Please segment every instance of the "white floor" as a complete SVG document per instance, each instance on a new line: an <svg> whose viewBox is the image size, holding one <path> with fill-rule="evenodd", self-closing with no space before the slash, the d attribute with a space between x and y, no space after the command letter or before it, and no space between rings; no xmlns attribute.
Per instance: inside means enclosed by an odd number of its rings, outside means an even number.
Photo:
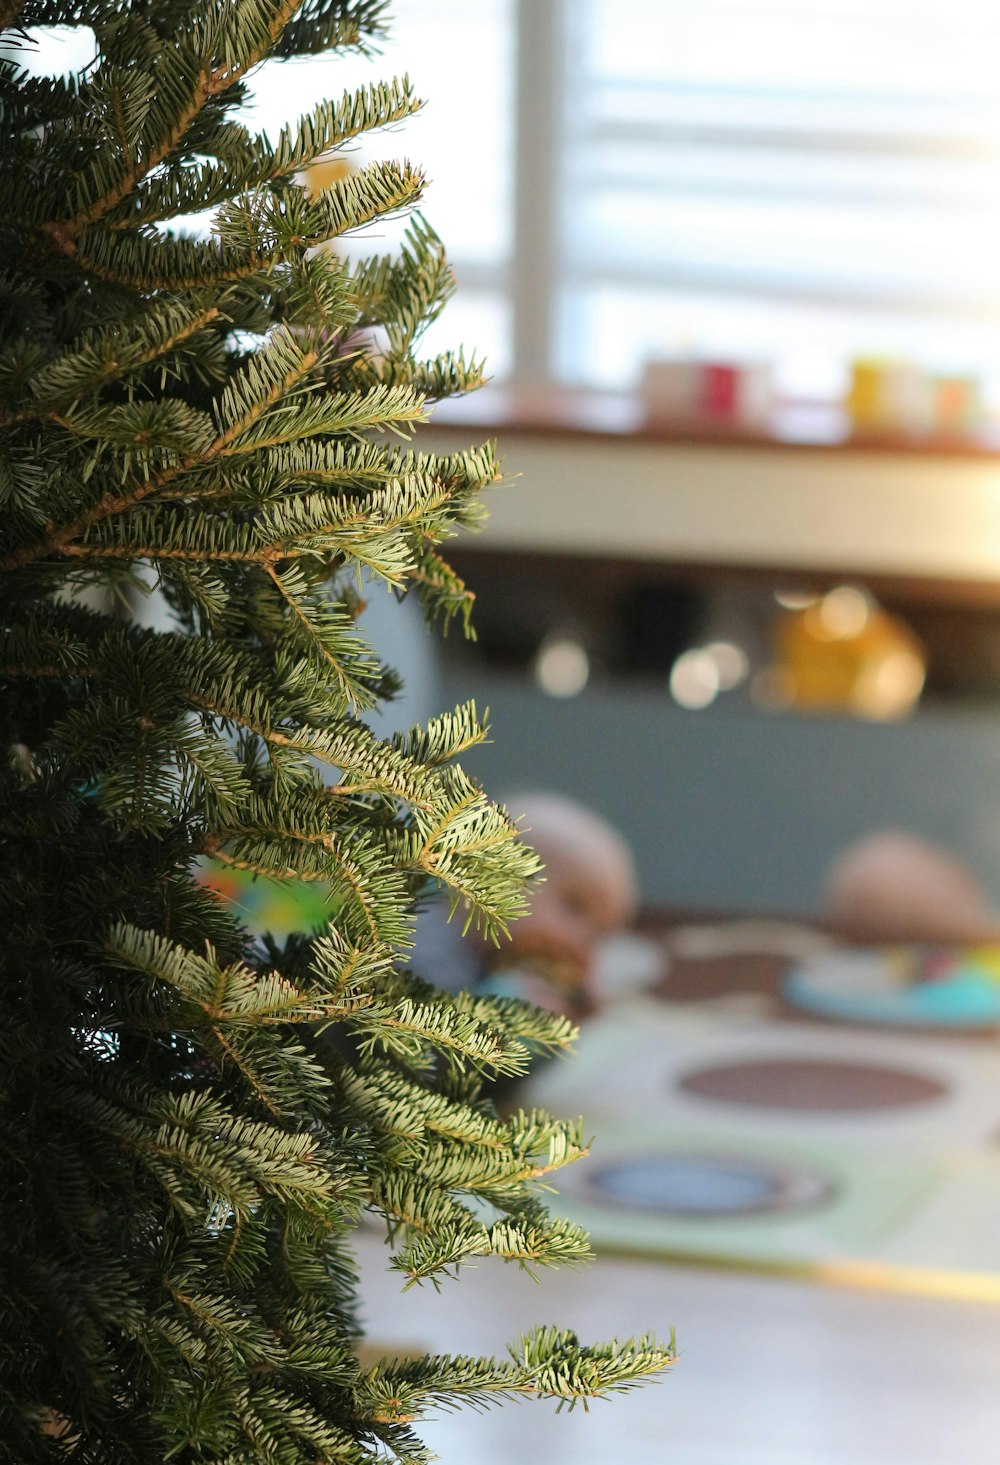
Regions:
<svg viewBox="0 0 1000 1465"><path fill-rule="evenodd" d="M484 1415L467 1411L426 1421L419 1432L447 1465L506 1465L524 1459L552 1465L612 1465L662 1461L675 1465L997 1465L1000 1460L1000 1306L851 1290L732 1272L607 1260L578 1271L547 1274L537 1286L525 1275L493 1263L468 1271L437 1293L429 1286L402 1293L398 1276L385 1272L386 1251L375 1234L360 1237L366 1325L371 1340L388 1345L386 1351L453 1351L500 1354L522 1329L545 1321L575 1328L584 1340L676 1327L681 1360L662 1381L569 1415L546 1403L507 1404Z"/></svg>

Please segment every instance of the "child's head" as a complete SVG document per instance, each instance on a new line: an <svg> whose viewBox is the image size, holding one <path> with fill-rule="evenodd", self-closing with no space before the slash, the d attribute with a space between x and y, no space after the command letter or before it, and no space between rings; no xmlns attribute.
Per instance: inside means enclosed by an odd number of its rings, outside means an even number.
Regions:
<svg viewBox="0 0 1000 1465"><path fill-rule="evenodd" d="M560 986L584 990L600 938L627 925L634 917L638 902L638 885L633 857L624 840L604 819L571 800L549 793L524 793L504 800L529 844L535 849L544 865L543 876L531 886L529 912L511 927L509 953L515 962L536 968Z"/></svg>
<svg viewBox="0 0 1000 1465"><path fill-rule="evenodd" d="M875 942L983 943L998 940L1000 923L975 876L952 853L906 831L889 829L865 837L845 848L829 867L824 884L822 914L827 921L848 937Z"/></svg>

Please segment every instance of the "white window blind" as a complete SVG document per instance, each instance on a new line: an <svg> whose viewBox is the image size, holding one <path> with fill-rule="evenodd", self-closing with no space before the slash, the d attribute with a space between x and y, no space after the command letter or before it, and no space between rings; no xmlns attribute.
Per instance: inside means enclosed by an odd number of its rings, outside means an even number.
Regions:
<svg viewBox="0 0 1000 1465"><path fill-rule="evenodd" d="M773 361L786 392L808 395L835 395L852 356L903 355L933 369L996 372L1000 366L1000 7L982 0L574 0L561 8L566 42L559 151L558 275L554 371L563 378L623 387L636 382L645 355L687 353Z"/></svg>

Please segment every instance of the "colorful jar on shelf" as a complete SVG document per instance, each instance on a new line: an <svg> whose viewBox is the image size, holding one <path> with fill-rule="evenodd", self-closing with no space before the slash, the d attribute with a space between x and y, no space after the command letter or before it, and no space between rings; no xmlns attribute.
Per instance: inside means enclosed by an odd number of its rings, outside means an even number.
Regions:
<svg viewBox="0 0 1000 1465"><path fill-rule="evenodd" d="M771 424L773 405L772 369L767 363L745 363L739 364L688 359L652 359L645 365L643 395L648 422L675 426L699 426L748 432L766 432Z"/></svg>

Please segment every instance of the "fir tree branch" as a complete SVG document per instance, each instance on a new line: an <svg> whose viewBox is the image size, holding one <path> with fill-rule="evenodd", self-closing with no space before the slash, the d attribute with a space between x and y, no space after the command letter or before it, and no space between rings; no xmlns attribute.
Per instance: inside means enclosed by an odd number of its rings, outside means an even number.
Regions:
<svg viewBox="0 0 1000 1465"><path fill-rule="evenodd" d="M236 1044L228 1041L221 1027L215 1024L212 1028L212 1033L225 1056L240 1072L260 1104L276 1118L282 1117L284 1111L282 1106L275 1103L268 1091L259 1081L253 1067L244 1060Z"/></svg>
<svg viewBox="0 0 1000 1465"><path fill-rule="evenodd" d="M480 791L470 787L458 803L449 807L439 820L424 833L415 858L415 864L433 874L441 859L441 853L434 848L446 833L469 809L481 799Z"/></svg>
<svg viewBox="0 0 1000 1465"><path fill-rule="evenodd" d="M423 726L415 725L406 732L393 734L393 745L418 762L437 764L450 762L466 751L487 741L489 734L489 708L480 719L474 700L458 706L453 712L441 714L431 718Z"/></svg>
<svg viewBox="0 0 1000 1465"><path fill-rule="evenodd" d="M280 575L269 561L265 566L266 571L302 628L309 643L325 663L331 668L341 687L348 705L356 703L357 699L354 686L345 670L343 655L336 655L322 634L315 618L307 614L306 605L292 590L287 582L290 577Z"/></svg>
<svg viewBox="0 0 1000 1465"><path fill-rule="evenodd" d="M100 673L100 669L93 665L63 666L55 664L27 664L5 663L0 670L0 676L14 678L72 679L87 677L97 677Z"/></svg>
<svg viewBox="0 0 1000 1465"><path fill-rule="evenodd" d="M126 353L125 361L107 360L101 363L100 384L105 386L129 373L141 371L143 367L167 355L221 317L221 309L213 305L195 313L172 333L137 354ZM79 391L79 383L74 381L60 393L57 372L66 372L67 357L59 357L30 382L37 397L44 397L49 401L60 395L71 400ZM0 426L11 426L34 420L47 420L72 431L72 424L62 417L58 409L47 405L37 404L11 413L0 406ZM73 352L68 359L73 361Z"/></svg>
<svg viewBox="0 0 1000 1465"><path fill-rule="evenodd" d="M65 556L96 562L109 559L166 561L257 564L262 566L269 560L281 557L281 549L271 546L263 546L255 550L231 550L204 548L189 549L129 543L118 545L71 544L63 544L60 552Z"/></svg>
<svg viewBox="0 0 1000 1465"><path fill-rule="evenodd" d="M246 413L215 438L204 451L187 457L177 464L163 470L125 494L106 493L98 503L70 523L0 560L0 572L21 568L51 554L86 554L86 547L72 546L72 541L102 520L127 512L179 477L220 457L231 444L299 383L317 364L320 355L314 351L306 351L296 366L289 370L282 380L275 383L265 397L251 404ZM132 547L128 552L133 559L148 558L150 551ZM72 430L72 424L60 418L60 424ZM108 554L115 558L115 552L109 549Z"/></svg>
<svg viewBox="0 0 1000 1465"><path fill-rule="evenodd" d="M510 1347L508 1360L464 1357L431 1357L404 1361L384 1360L359 1381L359 1393L368 1393L370 1417L389 1423L416 1419L436 1404L445 1404L453 1397L482 1407L496 1400L526 1395L555 1398L567 1406L633 1387L639 1380L669 1368L678 1358L673 1337L665 1345L652 1335L594 1347L582 1346L574 1333L551 1327L540 1327L521 1337L518 1347Z"/></svg>
<svg viewBox="0 0 1000 1465"><path fill-rule="evenodd" d="M260 876L273 879L289 879L320 882L329 882L331 875L327 872L310 872L289 868L283 871L262 863L236 857L230 854L212 839L203 844L202 851L227 866Z"/></svg>
<svg viewBox="0 0 1000 1465"><path fill-rule="evenodd" d="M230 200L228 216L221 209L213 225L222 238L212 243L170 236L153 241L140 234L122 235L110 229L91 227L76 250L75 262L82 271L106 283L147 291L181 292L254 280L262 290L276 267L336 238L376 221L393 217L418 202L426 179L406 161L400 162L376 162L332 186L309 205L298 229L292 229L287 215L266 193L263 200ZM272 207L273 219L254 218L267 206ZM248 219L253 219L258 227L248 235Z"/></svg>
<svg viewBox="0 0 1000 1465"><path fill-rule="evenodd" d="M156 168L174 151L208 101L235 84L272 51L282 32L300 8L304 0L281 0L264 37L256 50L241 63L203 69L198 77L189 102L171 129L158 145L147 152L142 161L127 168L117 183L85 209L68 219L46 221L39 227L63 253L73 254L80 233L85 227L98 221L125 198L139 182Z"/></svg>

